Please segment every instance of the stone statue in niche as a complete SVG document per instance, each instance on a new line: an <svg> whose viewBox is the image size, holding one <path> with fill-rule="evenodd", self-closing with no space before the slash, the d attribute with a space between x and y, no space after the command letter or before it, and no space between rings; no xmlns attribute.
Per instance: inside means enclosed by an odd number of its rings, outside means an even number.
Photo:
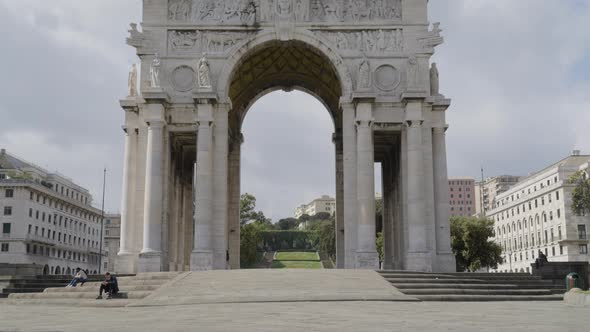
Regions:
<svg viewBox="0 0 590 332"><path fill-rule="evenodd" d="M282 17L287 17L291 15L292 7L291 9L292 4L292 0L277 0L277 14Z"/></svg>
<svg viewBox="0 0 590 332"><path fill-rule="evenodd" d="M340 15L341 13L339 4L334 0L327 0L324 4L324 9L327 21L333 22L340 21Z"/></svg>
<svg viewBox="0 0 590 332"><path fill-rule="evenodd" d="M310 0L296 0L295 9L296 20L302 22L309 21L310 13Z"/></svg>
<svg viewBox="0 0 590 332"><path fill-rule="evenodd" d="M259 6L260 14L260 19L261 21L265 21L267 22L272 20L273 18L273 14L274 10L273 9L274 1L272 0L260 0L260 8Z"/></svg>
<svg viewBox="0 0 590 332"><path fill-rule="evenodd" d="M411 90L415 90L419 89L419 66L417 58L415 55L409 57L408 63L407 74L407 88Z"/></svg>
<svg viewBox="0 0 590 332"><path fill-rule="evenodd" d="M357 85L357 90L366 90L370 89L370 65L368 60L364 59L361 63L359 67L359 73Z"/></svg>
<svg viewBox="0 0 590 332"><path fill-rule="evenodd" d="M439 89L439 72L437 68L437 64L436 63L432 63L430 70L430 90L431 96L440 96Z"/></svg>
<svg viewBox="0 0 590 332"><path fill-rule="evenodd" d="M131 97L135 97L138 95L137 86L137 76L138 76L136 64L133 64L128 77L128 96Z"/></svg>
<svg viewBox="0 0 590 332"><path fill-rule="evenodd" d="M208 61L205 54L204 53L202 57L199 61L198 66L198 80L199 88L202 88L209 89L212 87L210 77L210 67Z"/></svg>
<svg viewBox="0 0 590 332"><path fill-rule="evenodd" d="M160 88L160 74L161 60L158 53L155 53L150 69L150 86L153 88Z"/></svg>

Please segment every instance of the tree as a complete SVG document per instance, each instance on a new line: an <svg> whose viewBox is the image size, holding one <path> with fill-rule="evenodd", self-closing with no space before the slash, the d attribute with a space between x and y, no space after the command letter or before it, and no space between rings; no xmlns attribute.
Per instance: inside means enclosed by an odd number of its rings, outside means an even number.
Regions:
<svg viewBox="0 0 590 332"><path fill-rule="evenodd" d="M485 267L497 268L498 264L502 263L502 247L489 239L494 236L493 221L485 218L469 217L453 217L451 220L451 246L456 258L457 270L462 271L468 270L472 272Z"/></svg>
<svg viewBox="0 0 590 332"><path fill-rule="evenodd" d="M574 214L584 216L587 214L590 214L590 179L584 171L578 171L570 176L568 180L569 183L575 186L572 192L572 203L571 207Z"/></svg>
<svg viewBox="0 0 590 332"><path fill-rule="evenodd" d="M379 261L382 262L383 262L384 254L384 247L383 234L384 233L380 232L377 234L376 241L376 247L379 257Z"/></svg>
<svg viewBox="0 0 590 332"><path fill-rule="evenodd" d="M312 218L316 220L330 220L332 214L331 214L327 212L317 212Z"/></svg>
<svg viewBox="0 0 590 332"><path fill-rule="evenodd" d="M261 223L270 223L270 219L267 219L262 211L255 211L256 203L256 197L248 193L240 195L240 224L243 225L251 221L255 221Z"/></svg>
<svg viewBox="0 0 590 332"><path fill-rule="evenodd" d="M240 235L240 263L241 267L245 268L253 266L256 262L257 256L257 246L261 239L260 232L260 225L254 223L250 224L241 226Z"/></svg>
<svg viewBox="0 0 590 332"><path fill-rule="evenodd" d="M294 218L283 218L285 219L281 219L277 222L276 227L281 230L286 230L297 229L300 221Z"/></svg>

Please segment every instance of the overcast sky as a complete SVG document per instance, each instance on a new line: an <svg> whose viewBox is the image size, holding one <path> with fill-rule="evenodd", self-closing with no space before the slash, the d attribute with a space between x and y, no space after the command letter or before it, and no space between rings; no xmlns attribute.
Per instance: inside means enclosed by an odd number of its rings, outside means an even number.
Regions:
<svg viewBox="0 0 590 332"><path fill-rule="evenodd" d="M575 148L590 153L590 0L430 0L430 22L440 21L446 43L439 47L434 59L438 64L441 77L441 92L453 100L447 119L450 126L447 137L449 176L478 176L482 165L486 176L505 174L528 174L566 156ZM123 115L117 101L126 94L128 66L137 60L133 49L125 44L129 22L141 22L141 0L0 0L0 62L0 146L12 153L51 170L57 170L90 189L98 203L100 197L103 166L108 168L106 207L111 211L119 211L121 186L123 146ZM243 130L245 141L243 148L242 191L254 194L258 199L258 207L275 220L292 215L294 207L322 194L334 194L334 148L330 138L334 128L326 110L314 99L302 93L275 92L259 100L248 113Z"/></svg>

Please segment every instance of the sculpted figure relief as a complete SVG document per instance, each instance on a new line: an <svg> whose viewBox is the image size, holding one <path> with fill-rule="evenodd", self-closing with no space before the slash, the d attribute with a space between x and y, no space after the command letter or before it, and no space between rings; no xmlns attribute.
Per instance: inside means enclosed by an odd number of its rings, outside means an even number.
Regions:
<svg viewBox="0 0 590 332"><path fill-rule="evenodd" d="M160 74L161 60L158 53L155 53L150 69L150 86L153 88L160 88Z"/></svg>
<svg viewBox="0 0 590 332"><path fill-rule="evenodd" d="M177 21L184 21L189 20L191 11L191 0L176 0L174 1L170 1L169 8L169 19Z"/></svg>
<svg viewBox="0 0 590 332"><path fill-rule="evenodd" d="M430 71L430 90L431 96L440 96L439 89L439 74L436 63L432 63Z"/></svg>
<svg viewBox="0 0 590 332"><path fill-rule="evenodd" d="M296 20L302 22L309 21L310 15L310 0L296 0L295 11L296 16Z"/></svg>
<svg viewBox="0 0 590 332"><path fill-rule="evenodd" d="M286 17L291 15L291 10L292 0L277 0L277 14L282 17Z"/></svg>
<svg viewBox="0 0 590 332"><path fill-rule="evenodd" d="M359 69L359 73L357 85L357 89L360 90L366 90L370 88L370 66L369 61L366 59L360 64Z"/></svg>
<svg viewBox="0 0 590 332"><path fill-rule="evenodd" d="M367 53L399 52L403 51L404 45L402 30L398 29L386 30L381 29L377 30L366 30L359 32L327 32L323 31L317 33L331 41L339 50L355 51Z"/></svg>
<svg viewBox="0 0 590 332"><path fill-rule="evenodd" d="M407 73L407 85L408 89L413 90L415 90L419 88L419 66L417 58L414 55L409 58L408 62Z"/></svg>
<svg viewBox="0 0 590 332"><path fill-rule="evenodd" d="M173 30L169 32L169 49L172 53L176 52L207 53L224 53L241 41L249 37L253 33L245 32L211 31L190 30ZM252 15L247 17L252 20Z"/></svg>
<svg viewBox="0 0 590 332"><path fill-rule="evenodd" d="M203 54L203 56L200 60L198 64L198 79L199 87L202 88L211 88L210 71L210 67L208 61L206 57L206 54Z"/></svg>
<svg viewBox="0 0 590 332"><path fill-rule="evenodd" d="M138 95L137 86L137 69L136 64L133 64L128 77L128 96L130 97L134 97Z"/></svg>

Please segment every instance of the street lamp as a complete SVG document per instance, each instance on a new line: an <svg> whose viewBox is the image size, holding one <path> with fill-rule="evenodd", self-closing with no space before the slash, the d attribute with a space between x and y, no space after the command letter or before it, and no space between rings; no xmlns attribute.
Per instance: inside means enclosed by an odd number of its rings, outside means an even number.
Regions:
<svg viewBox="0 0 590 332"><path fill-rule="evenodd" d="M510 272L512 272L512 253L514 253L510 250L506 252L509 257L509 260Z"/></svg>

